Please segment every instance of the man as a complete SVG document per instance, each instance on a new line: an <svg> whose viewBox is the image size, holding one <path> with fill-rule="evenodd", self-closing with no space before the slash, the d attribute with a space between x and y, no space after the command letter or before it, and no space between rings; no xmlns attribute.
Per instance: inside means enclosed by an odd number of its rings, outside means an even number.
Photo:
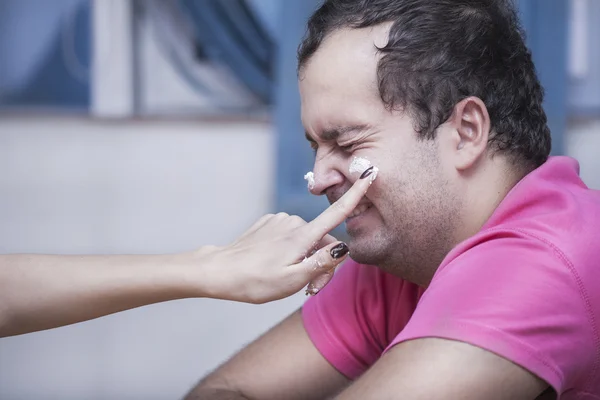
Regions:
<svg viewBox="0 0 600 400"><path fill-rule="evenodd" d="M357 178L347 170L354 157L366 158L380 169L378 178L347 222L351 258L328 285L302 308L204 379L187 398L226 399L533 399L541 395L566 399L600 399L600 301L598 261L600 257L600 193L589 190L579 179L577 161L566 157L550 157L550 135L542 105L543 93L521 34L513 4L502 0L326 0L310 19L307 34L299 50L299 84L302 101L302 118L308 140L316 151L313 194L325 195L334 203Z"/></svg>

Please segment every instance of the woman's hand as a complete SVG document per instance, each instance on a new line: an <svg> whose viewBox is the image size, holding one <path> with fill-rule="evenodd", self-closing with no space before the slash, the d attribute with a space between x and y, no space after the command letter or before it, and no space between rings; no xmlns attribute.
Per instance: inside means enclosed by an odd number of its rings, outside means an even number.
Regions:
<svg viewBox="0 0 600 400"><path fill-rule="evenodd" d="M350 253L346 244L338 241L328 233L345 220L366 193L375 175L367 171L337 202L333 204L309 224L299 217L283 213L265 215L232 244L224 247L204 248L195 253L206 268L202 284L206 297L211 297L253 303L263 303L283 298L296 293L310 281L306 294L315 294L327 284L332 277L335 269Z"/></svg>

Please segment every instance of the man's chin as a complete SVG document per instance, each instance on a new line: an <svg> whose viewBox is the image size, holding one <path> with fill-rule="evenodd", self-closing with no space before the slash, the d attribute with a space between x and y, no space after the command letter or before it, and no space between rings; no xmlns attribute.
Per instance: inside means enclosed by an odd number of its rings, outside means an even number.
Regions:
<svg viewBox="0 0 600 400"><path fill-rule="evenodd" d="M350 240L348 241L348 245L350 249L350 257L355 261L361 264L375 265L382 260L380 260L382 252L377 250L372 238L361 236L357 237L350 234Z"/></svg>

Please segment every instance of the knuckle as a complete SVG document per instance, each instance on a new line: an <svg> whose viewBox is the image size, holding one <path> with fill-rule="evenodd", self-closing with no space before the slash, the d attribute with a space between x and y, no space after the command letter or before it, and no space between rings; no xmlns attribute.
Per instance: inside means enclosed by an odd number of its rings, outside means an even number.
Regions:
<svg viewBox="0 0 600 400"><path fill-rule="evenodd" d="M332 258L331 258L326 250L321 249L320 248L315 255L315 259L316 267L319 269L326 269L332 266Z"/></svg>
<svg viewBox="0 0 600 400"><path fill-rule="evenodd" d="M257 224L260 224L265 223L271 220L274 216L274 214L266 214L257 221Z"/></svg>
<svg viewBox="0 0 600 400"><path fill-rule="evenodd" d="M296 226L302 226L306 224L306 221L302 218L298 216L292 216L293 217L290 217L292 223Z"/></svg>

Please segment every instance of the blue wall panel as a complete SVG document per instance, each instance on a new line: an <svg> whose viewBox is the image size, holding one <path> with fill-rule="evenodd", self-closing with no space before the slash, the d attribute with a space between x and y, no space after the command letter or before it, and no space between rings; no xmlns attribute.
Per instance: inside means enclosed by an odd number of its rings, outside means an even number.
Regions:
<svg viewBox="0 0 600 400"><path fill-rule="evenodd" d="M527 35L527 44L531 51L538 75L545 92L544 108L548 117L548 124L552 133L552 155L564 154L564 142L563 138L566 127L567 107L567 86L568 82L567 69L567 40L568 2L564 0L520 0L518 4L522 23Z"/></svg>

